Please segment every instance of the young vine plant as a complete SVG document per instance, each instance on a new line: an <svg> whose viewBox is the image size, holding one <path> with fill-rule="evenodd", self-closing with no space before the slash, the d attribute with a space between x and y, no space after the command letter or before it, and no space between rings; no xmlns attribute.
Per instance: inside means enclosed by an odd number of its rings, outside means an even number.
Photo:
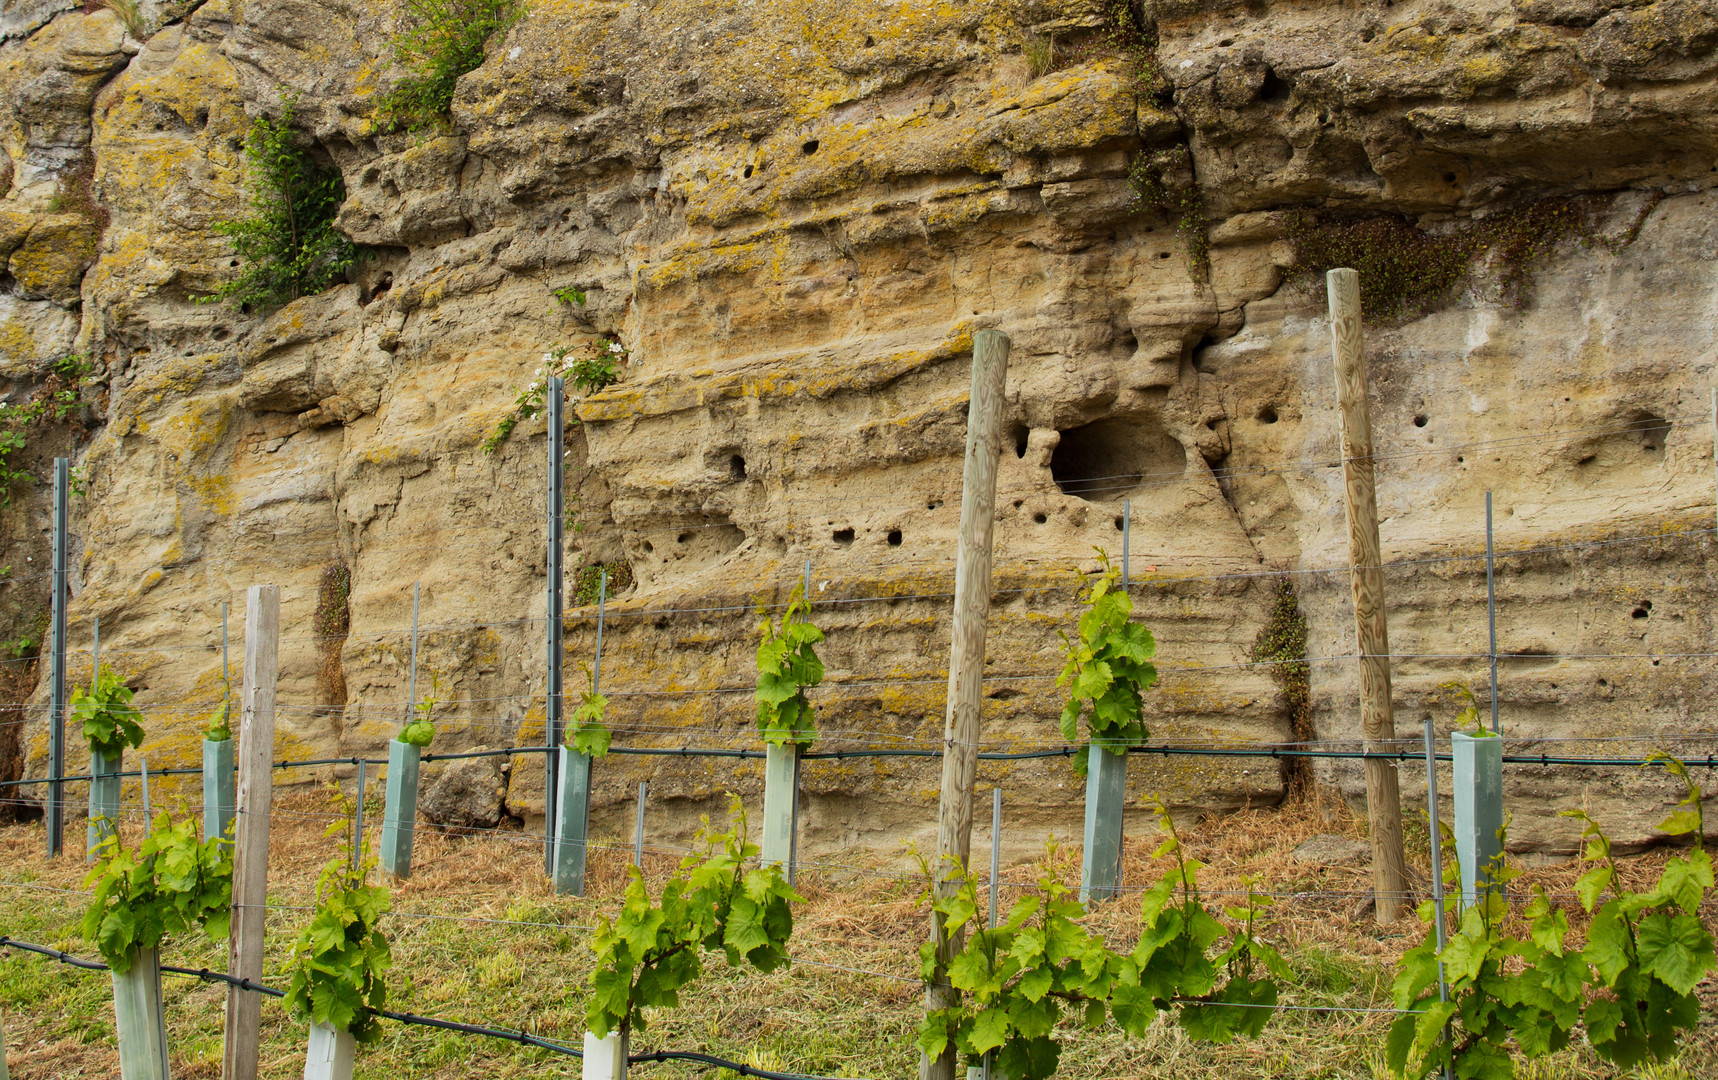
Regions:
<svg viewBox="0 0 1718 1080"><path fill-rule="evenodd" d="M731 800L730 817L737 820L726 832L716 832L707 817L698 838L705 850L682 861L679 873L665 884L660 900L653 901L636 866L621 909L614 919L601 918L592 944L598 960L590 978L592 992L586 1015L587 1029L599 1039L618 1031L624 1046L632 1031L646 1030L646 1009L676 1008L680 992L702 973L702 954L720 951L731 968L748 965L766 974L790 963L786 950L793 928L791 904L804 900L790 888L777 865L746 869L759 850L747 841L743 803L736 797Z"/></svg>
<svg viewBox="0 0 1718 1080"><path fill-rule="evenodd" d="M590 689L581 693L579 706L572 715L565 735L569 746L577 752L598 760L607 755L613 735L603 722L608 699L598 692L594 672L587 663L584 670Z"/></svg>
<svg viewBox="0 0 1718 1080"><path fill-rule="evenodd" d="M546 408L549 378L564 377L582 394L596 393L616 383L620 377L620 368L631 364L630 353L619 339L609 336L576 350L572 346L555 345L542 357L530 383L516 394L513 409L503 417L482 444L483 452L490 454L496 453L519 424L543 412Z"/></svg>
<svg viewBox="0 0 1718 1080"><path fill-rule="evenodd" d="M358 1043L373 1043L382 1037L382 1029L373 1010L383 1008L388 993L384 976L392 962L390 945L377 923L390 906L390 892L384 885L367 885L370 869L376 864L365 843L354 858L350 840L342 846L342 853L326 863L318 880L315 916L301 930L293 944L287 966L291 976L285 1003L300 1022L318 1023L349 1032ZM337 820L328 827L327 836L348 834L351 826L347 820Z"/></svg>
<svg viewBox="0 0 1718 1080"><path fill-rule="evenodd" d="M1142 743L1148 735L1143 716L1143 693L1157 682L1154 637L1144 625L1131 622L1132 602L1127 592L1117 588L1122 573L1099 548L1100 573L1080 597L1087 608L1078 621L1076 639L1061 631L1064 666L1056 685L1070 687L1070 696L1059 717L1064 740L1078 742L1080 717L1085 716L1090 742L1075 755L1076 772L1085 775L1089 753L1098 746L1111 753L1125 755L1128 747Z"/></svg>
<svg viewBox="0 0 1718 1080"><path fill-rule="evenodd" d="M1155 855L1174 857L1176 867L1143 895L1140 940L1131 952L1114 952L1080 922L1087 912L1056 873L1053 844L1036 895L1022 898L998 927L974 930L948 964L948 980L960 997L954 1007L928 1012L919 1031L919 1047L933 1059L953 1048L975 1066L988 1051L1001 1075L1022 1080L1041 1080L1055 1074L1061 1050L1054 1031L1065 1014L1094 1029L1112 1018L1128 1034L1142 1038L1159 1012L1171 1012L1194 1040L1216 1043L1259 1034L1279 997L1273 977L1287 979L1291 973L1277 950L1256 935L1260 914L1270 901L1250 890L1245 905L1225 908L1232 930L1208 910L1198 890L1197 875L1203 864L1186 856L1166 806L1153 800L1165 838ZM978 909L975 883L963 874L946 898L927 892L951 937L976 918ZM938 976L936 946L928 942L921 947L921 973L928 985Z"/></svg>
<svg viewBox="0 0 1718 1080"><path fill-rule="evenodd" d="M802 589L797 587L778 628L769 617L758 627L762 639L757 650L758 683L754 696L757 706L757 726L766 744L808 746L816 739L815 710L804 691L821 683L826 672L813 647L824 640L825 634L808 620L812 602Z"/></svg>
<svg viewBox="0 0 1718 1080"><path fill-rule="evenodd" d="M1654 759L1683 781L1687 793L1659 830L1674 836L1691 834L1695 847L1686 855L1669 858L1656 886L1644 893L1627 889L1613 860L1609 838L1584 810L1564 812L1584 823L1582 860L1594 865L1576 883L1576 893L1591 918L1584 949L1568 946L1568 916L1537 889L1523 912L1530 925L1526 939L1505 933L1504 884L1520 875L1495 861L1490 878L1494 884L1460 915L1457 928L1440 951L1434 926L1420 945L1405 955L1394 988L1397 1008L1406 1010L1393 1024L1386 1045L1386 1061L1393 1074L1414 1080L1447 1068L1455 1075L1476 1080L1509 1080L1516 1075L1511 1046L1529 1060L1566 1048L1579 1024L1595 1054L1623 1068L1674 1055L1679 1032L1695 1028L1701 1011L1693 987L1718 966L1713 940L1696 913L1714 884L1712 858L1704 851L1701 794L1681 762L1660 756ZM1436 918L1429 900L1419 913L1428 924ZM1438 966L1442 965L1447 991L1438 989Z"/></svg>
<svg viewBox="0 0 1718 1080"><path fill-rule="evenodd" d="M399 741L423 750L430 746L435 734L433 718L433 709L439 702L440 683L439 676L432 676L432 683L429 693L420 701L413 704L411 718L402 728L398 737Z"/></svg>
<svg viewBox="0 0 1718 1080"><path fill-rule="evenodd" d="M133 703L134 692L104 665L97 674L91 687L75 688L71 698L74 719L81 721L83 734L88 741L93 754L116 760L126 747L137 748L145 737L141 724L142 714Z"/></svg>
<svg viewBox="0 0 1718 1080"><path fill-rule="evenodd" d="M202 927L214 941L224 940L228 934L232 901L232 846L216 837L199 843L195 818L188 817L176 823L164 811L135 851L127 849L118 835L109 833L94 850L98 860L85 881L86 888L93 887L93 896L82 920L82 936L92 943L115 972L122 974L129 970L139 950L156 949L167 934Z"/></svg>

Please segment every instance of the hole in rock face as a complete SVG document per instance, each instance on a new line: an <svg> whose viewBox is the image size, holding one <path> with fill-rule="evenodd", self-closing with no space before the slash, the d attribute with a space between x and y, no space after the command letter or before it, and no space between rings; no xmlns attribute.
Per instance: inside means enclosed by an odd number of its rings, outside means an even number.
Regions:
<svg viewBox="0 0 1718 1080"><path fill-rule="evenodd" d="M1453 172L1444 172L1443 177L1444 181L1448 183L1455 183L1457 180L1457 175Z"/></svg>
<svg viewBox="0 0 1718 1080"><path fill-rule="evenodd" d="M1023 691L1013 688L1000 688L986 694L987 700L1006 701L1022 696Z"/></svg>
<svg viewBox="0 0 1718 1080"><path fill-rule="evenodd" d="M1651 601L1644 601L1631 611L1631 618L1636 619L1645 619L1649 617L1653 606Z"/></svg>
<svg viewBox="0 0 1718 1080"><path fill-rule="evenodd" d="M1428 417L1423 414L1414 415L1413 424L1416 428L1424 428L1428 422Z"/></svg>
<svg viewBox="0 0 1718 1080"><path fill-rule="evenodd" d="M1585 466L1594 463L1597 459L1597 454L1588 454L1580 459L1577 463L1577 466Z"/></svg>
<svg viewBox="0 0 1718 1080"><path fill-rule="evenodd" d="M927 511L934 511L940 508L943 504L941 500L934 500L927 503Z"/></svg>
<svg viewBox="0 0 1718 1080"><path fill-rule="evenodd" d="M854 541L856 534L854 528L844 528L835 531L832 536L833 541L840 547L850 547Z"/></svg>
<svg viewBox="0 0 1718 1080"><path fill-rule="evenodd" d="M1124 531L1124 521L1121 516L1117 516L1112 520L1116 531L1120 532Z"/></svg>
<svg viewBox="0 0 1718 1080"><path fill-rule="evenodd" d="M1271 406L1265 406L1256 415L1256 419L1265 424L1274 424L1278 422L1279 416L1275 408Z"/></svg>
<svg viewBox="0 0 1718 1080"><path fill-rule="evenodd" d="M1233 39L1223 39L1218 42L1218 47L1223 48L1227 48L1233 45Z"/></svg>
<svg viewBox="0 0 1718 1080"><path fill-rule="evenodd" d="M1186 468L1186 449L1165 430L1156 416L1136 415L1109 418L1063 432L1051 459L1051 474L1061 492L1095 502L1116 502L1146 480L1180 477Z"/></svg>
<svg viewBox="0 0 1718 1080"><path fill-rule="evenodd" d="M1376 35L1375 30L1368 28L1363 30L1360 36L1363 42L1370 42L1375 39Z"/></svg>
<svg viewBox="0 0 1718 1080"><path fill-rule="evenodd" d="M231 335L230 331L224 328L216 330L213 335L214 340L218 342L226 341Z"/></svg>
<svg viewBox="0 0 1718 1080"><path fill-rule="evenodd" d="M1047 516L1044 512L1039 512L1034 515L1034 522L1037 524L1043 524L1047 523Z"/></svg>
<svg viewBox="0 0 1718 1080"><path fill-rule="evenodd" d="M819 147L819 140L815 139L811 139L802 144L802 152L807 155L815 154Z"/></svg>
<svg viewBox="0 0 1718 1080"><path fill-rule="evenodd" d="M1017 459L1023 459L1027 453L1029 438L1029 429L1024 426L1015 428L1014 439L1014 447Z"/></svg>
<svg viewBox="0 0 1718 1080"><path fill-rule="evenodd" d="M649 541L647 540L643 542L643 548L646 553L654 553L654 545Z"/></svg>
<svg viewBox="0 0 1718 1080"><path fill-rule="evenodd" d="M891 529L887 535L887 541L889 546L896 547L902 546L903 536L901 529Z"/></svg>
<svg viewBox="0 0 1718 1080"><path fill-rule="evenodd" d="M1292 90L1292 84L1281 78L1272 70L1267 70L1265 77L1261 85L1260 94L1261 99L1268 102L1274 102L1287 100Z"/></svg>
<svg viewBox="0 0 1718 1080"><path fill-rule="evenodd" d="M729 458L729 468L731 479L742 480L747 476L745 460L742 455L734 454Z"/></svg>
<svg viewBox="0 0 1718 1080"><path fill-rule="evenodd" d="M686 544L692 537L692 533L688 532L682 532L677 535L676 540L677 544Z"/></svg>
<svg viewBox="0 0 1718 1080"><path fill-rule="evenodd" d="M749 165L744 168L743 177L748 179L752 177L754 170L753 166Z"/></svg>
<svg viewBox="0 0 1718 1080"><path fill-rule="evenodd" d="M870 48L874 47L875 43L874 39L871 35L867 35L864 40L864 48Z"/></svg>
<svg viewBox="0 0 1718 1080"><path fill-rule="evenodd" d="M1663 449L1672 427L1671 422L1660 416L1645 412L1638 412L1630 418L1628 425L1635 437L1639 440L1642 450L1648 453L1656 453Z"/></svg>

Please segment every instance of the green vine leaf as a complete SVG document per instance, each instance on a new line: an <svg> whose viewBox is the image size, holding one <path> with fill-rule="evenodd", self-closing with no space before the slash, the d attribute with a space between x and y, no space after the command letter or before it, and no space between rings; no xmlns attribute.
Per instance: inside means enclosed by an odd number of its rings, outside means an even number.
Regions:
<svg viewBox="0 0 1718 1080"><path fill-rule="evenodd" d="M734 823L727 831L717 832L706 817L698 840L705 850L682 861L679 874L666 883L659 901L653 901L636 866L620 909L612 920L600 917L592 945L598 959L589 980L592 992L586 1010L586 1026L596 1037L647 1029L645 1010L678 1007L679 993L702 973L702 953L721 950L731 968L749 965L765 973L789 964L786 948L793 929L791 903L801 902L776 865L745 871L745 864L757 855L757 848L747 842L744 807L736 796L729 807Z"/></svg>
<svg viewBox="0 0 1718 1080"><path fill-rule="evenodd" d="M797 587L778 629L768 617L758 628L762 639L756 651L758 678L754 699L757 703L757 725L760 734L768 744L810 746L816 739L815 710L804 691L822 682L825 670L813 647L826 639L822 631L808 621L811 603L802 588Z"/></svg>
<svg viewBox="0 0 1718 1080"><path fill-rule="evenodd" d="M349 840L340 855L326 862L318 881L315 914L296 936L286 967L291 976L285 1001L294 1018L306 1023L322 1023L350 1033L358 1043L375 1043L383 1032L373 1010L384 1008L388 994L384 975L393 962L389 942L377 925L392 903L386 886L366 884L370 870L376 864L364 844L354 859ZM328 835L349 835L350 823L342 818L329 825Z"/></svg>
<svg viewBox="0 0 1718 1080"><path fill-rule="evenodd" d="M597 760L607 755L613 735L603 722L608 699L597 691L594 671L587 663L584 668L590 689L581 693L579 706L572 715L565 734L569 745L576 751Z"/></svg>
<svg viewBox="0 0 1718 1080"><path fill-rule="evenodd" d="M232 904L232 845L217 837L201 843L197 837L197 821L189 816L175 824L165 811L156 818L150 832L135 851L127 849L117 834L108 834L96 848L97 861L85 881L86 888L93 887L93 896L82 920L82 932L117 974L128 971L138 949L157 948L168 934L202 927L216 942L227 938Z"/></svg>
<svg viewBox="0 0 1718 1080"><path fill-rule="evenodd" d="M1077 774L1086 775L1087 756L1094 746L1119 755L1127 753L1127 747L1142 744L1148 735L1143 712L1143 694L1156 683L1158 675L1152 662L1156 642L1146 626L1128 621L1132 611L1131 597L1118 587L1122 570L1112 565L1103 549L1097 549L1102 572L1080 596L1087 609L1078 620L1076 638L1062 634L1064 666L1056 685L1070 687L1070 696L1060 715L1060 731L1067 742L1079 741L1079 719L1085 716L1089 740L1074 760Z"/></svg>
<svg viewBox="0 0 1718 1080"><path fill-rule="evenodd" d="M92 754L115 759L126 747L137 748L145 737L141 724L142 714L132 702L135 694L104 664L91 687L75 688L72 694L73 718L81 722L84 736L88 740Z"/></svg>
<svg viewBox="0 0 1718 1080"><path fill-rule="evenodd" d="M432 685L427 695L420 701L413 704L411 720L402 727L398 737L399 741L426 750L432 743L435 733L433 718L433 709L439 703L440 683L439 675L432 674Z"/></svg>

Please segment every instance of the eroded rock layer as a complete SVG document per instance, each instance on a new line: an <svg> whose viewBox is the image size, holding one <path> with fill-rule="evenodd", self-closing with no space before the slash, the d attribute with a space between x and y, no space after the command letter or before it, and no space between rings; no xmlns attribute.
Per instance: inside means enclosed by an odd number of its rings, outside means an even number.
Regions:
<svg viewBox="0 0 1718 1080"><path fill-rule="evenodd" d="M148 708L152 768L194 763L198 718L221 693L221 603L232 604L235 676L245 587L274 581L284 592L279 757L375 754L406 713L412 583L422 584L420 687L436 686L439 751L542 740L545 428L528 419L494 455L481 448L551 346L620 340L630 359L618 384L581 402L568 440L575 565L626 564L633 583L607 604L602 677L619 746L750 747L755 605L783 601L810 565L831 680L818 692L825 749L939 746L972 332L997 327L1012 338L985 717L987 741L1011 750L1057 745L1059 642L1097 547L1119 556L1125 499L1139 612L1157 636L1164 680L1148 697L1154 740L1241 745L1303 737L1270 670L1245 665L1288 580L1308 620L1314 738L1359 736L1347 561L1328 326L1307 245L1318 229L1380 220L1425 248L1396 258L1412 272L1487 228L1459 284L1374 319L1368 338L1399 732L1413 739L1428 712L1447 730L1460 706L1447 683L1487 677L1483 498L1493 492L1498 550L1497 582L1502 718L1534 753L1613 756L1713 731L1711 385L1718 317L1718 9L1697 0L1403 0L1396 3L788 0L537 0L459 83L448 123L408 134L377 124L405 5L280 0L141 5L141 27L72 3L8 0L0 20L0 135L11 183L0 209L0 372L20 401L72 353L96 362L95 405L30 453L75 452L86 490L76 501L72 676L87 680L91 631ZM345 284L267 312L199 301L239 271L217 223L243 214L247 125L290 102L315 151L346 183L338 227L366 252ZM891 845L933 826L937 763L904 756L808 764L807 845ZM1553 812L1586 799L1640 843L1675 793L1651 774L1532 766L1509 780L1517 846L1566 849L1573 833ZM683 836L723 791L759 792L758 761L615 756L598 769L597 828L624 835L637 779L652 780L652 834ZM1283 764L1264 758L1136 758L1129 787L1195 811L1280 799ZM448 813L479 824L542 814L540 758L447 776ZM1028 830L1077 828L1081 782L1059 758L985 765ZM13 633L39 622L47 494L20 480L4 517ZM569 689L594 648L594 606L568 617ZM30 776L43 774L48 737L38 688L21 748ZM1548 199L1581 219L1563 235L1520 236ZM1356 796L1359 772L1332 763L1318 774Z"/></svg>

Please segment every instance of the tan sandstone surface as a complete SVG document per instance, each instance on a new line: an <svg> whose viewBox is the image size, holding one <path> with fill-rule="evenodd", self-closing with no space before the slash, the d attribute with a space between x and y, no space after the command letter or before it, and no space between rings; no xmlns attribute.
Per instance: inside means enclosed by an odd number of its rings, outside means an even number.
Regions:
<svg viewBox="0 0 1718 1080"><path fill-rule="evenodd" d="M1157 636L1163 681L1147 698L1154 741L1224 744L1290 740L1289 709L1267 669L1244 666L1287 570L1307 617L1316 736L1336 741L1360 734L1347 574L1342 487L1323 291L1294 278L1293 214L1403 215L1435 233L1546 196L1590 196L1593 236L1561 244L1516 301L1493 259L1435 311L1369 326L1368 345L1400 733L1454 721L1453 679L1485 684L1484 492L1495 499L1498 566L1502 717L1520 752L1637 757L1658 743L1709 752L1713 733L1713 442L1707 401L1718 334L1718 8L1692 0L1162 2L1133 12L1156 37L1160 92L1093 32L1116 5L1090 0L536 1L459 86L446 129L380 134L375 115L404 5L285 0L144 6L152 33L138 41L113 13L50 0L8 0L0 22L0 140L11 169L0 224L9 280L0 301L0 377L21 397L71 352L102 361L100 407L69 444L89 480L74 508L73 678L88 679L91 628L148 710L151 767L195 763L198 719L220 695L221 604L230 603L235 674L248 585L282 586L279 758L377 755L405 715L412 583L422 588L421 687L439 679L437 750L539 744L543 737L544 423L525 422L496 455L480 448L550 346L617 336L632 357L619 384L578 404L568 464L579 526L570 563L628 562L637 583L607 605L602 676L618 746L758 748L750 707L757 604L783 602L810 562L830 681L816 692L825 749L939 746L972 332L997 327L1012 338L984 725L996 750L1057 746L1059 640L1097 546L1119 556L1126 498L1139 615ZM215 223L242 213L247 119L296 95L298 119L347 184L339 227L369 251L344 285L266 313L197 301L236 271ZM819 854L925 836L934 824L937 762L905 757L808 764L805 844ZM1524 766L1507 783L1517 846L1566 851L1575 832L1554 813L1587 800L1630 842L1646 841L1674 794L1657 773ZM724 791L761 792L757 760L610 756L597 769L597 832L626 840L637 780L651 782L651 837L678 843ZM1132 763L1130 818L1151 791L1190 812L1280 799L1284 768L1271 758L1144 758ZM1062 758L986 764L1024 841L1078 830L1081 783ZM47 489L20 483L4 518L5 618L30 625L45 595ZM1191 229L1135 196L1130 165L1183 147L1205 221ZM493 809L541 830L542 764L524 754L476 776ZM351 568L350 635L329 645L313 627L319 580L335 562ZM573 607L567 624L569 690L594 649L594 608ZM46 769L44 687L22 732L28 776ZM1318 776L1358 796L1359 771L1327 762ZM1058 61L1037 74L1030 53L1054 38ZM1406 799L1424 799L1423 773L1406 770Z"/></svg>

